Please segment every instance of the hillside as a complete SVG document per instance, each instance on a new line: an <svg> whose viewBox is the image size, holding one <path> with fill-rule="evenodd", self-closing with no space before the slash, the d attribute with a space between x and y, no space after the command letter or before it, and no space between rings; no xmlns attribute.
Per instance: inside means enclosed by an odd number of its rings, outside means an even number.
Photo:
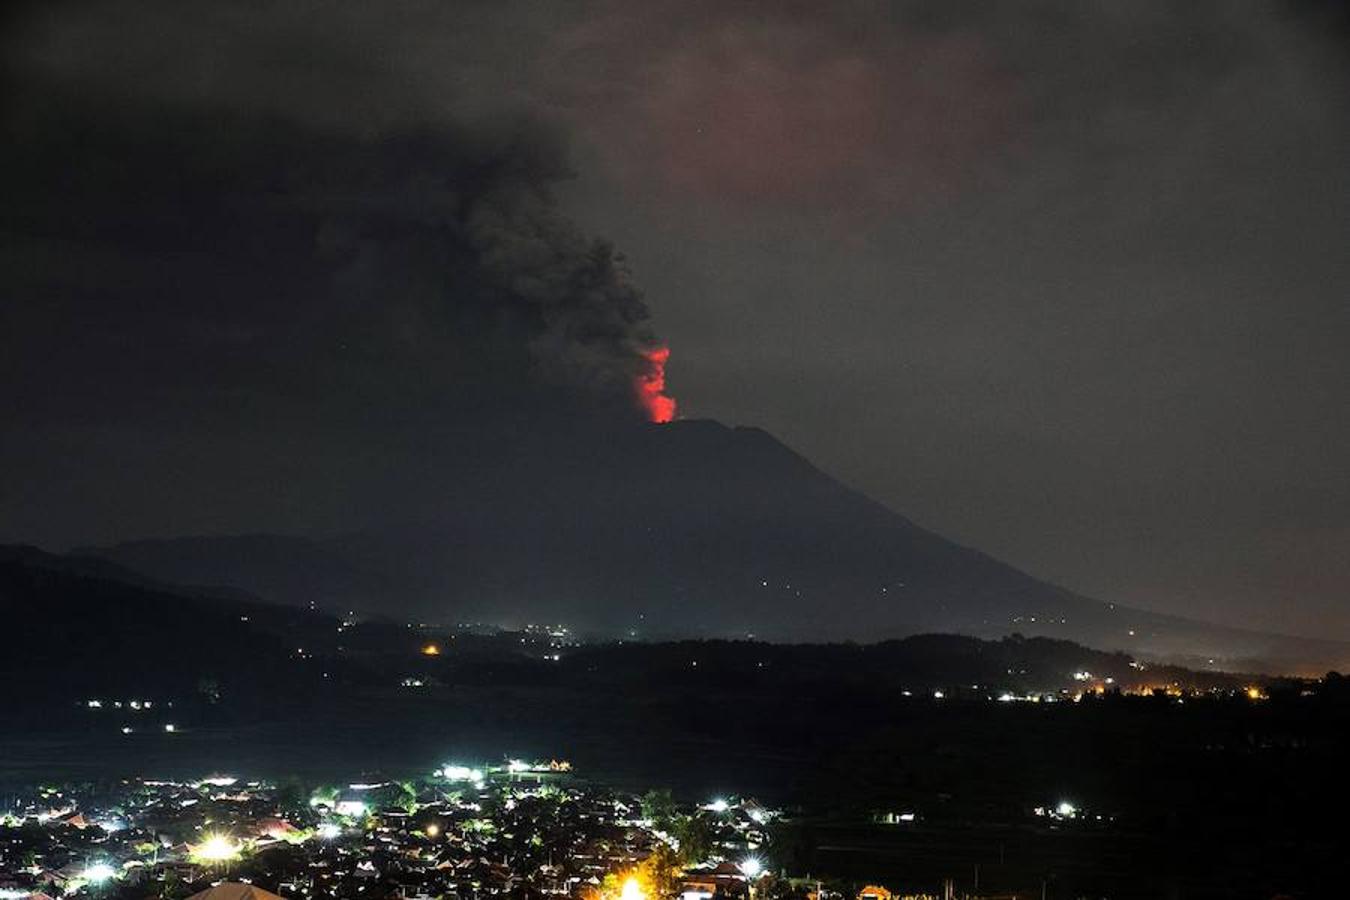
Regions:
<svg viewBox="0 0 1350 900"><path fill-rule="evenodd" d="M448 622L483 621L508 626L550 621L601 634L652 637L757 637L780 641L881 640L929 631L995 637L1015 632L1053 636L1107 649L1216 667L1318 671L1350 664L1350 645L1252 633L1095 601L1041 581L973 549L957 545L835 481L763 431L686 420L669 426L616 430L600 441L560 432L519 441L490 463L451 470L449 489L393 498L381 524L359 534L316 540L283 536L205 537L139 541L85 551L171 581L235 586L276 602Z"/></svg>
<svg viewBox="0 0 1350 900"><path fill-rule="evenodd" d="M337 622L328 616L215 593L172 587L103 561L48 554L31 547L0 547L0 600L7 650L0 658L0 683L26 685L20 706L37 709L55 703L59 710L86 699L138 698L192 705L228 698L240 705L280 701L344 679L351 674L344 665L325 666L327 679L315 663L331 650Z"/></svg>

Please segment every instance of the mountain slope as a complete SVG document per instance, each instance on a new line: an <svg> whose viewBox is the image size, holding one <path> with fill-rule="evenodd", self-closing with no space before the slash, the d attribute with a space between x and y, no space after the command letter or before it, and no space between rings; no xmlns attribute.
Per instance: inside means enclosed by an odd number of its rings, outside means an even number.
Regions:
<svg viewBox="0 0 1350 900"><path fill-rule="evenodd" d="M1303 660L1322 668L1350 661L1347 645L1256 634L1105 604L1063 590L932 533L829 477L763 431L686 420L669 426L617 430L600 440L571 433L539 435L509 445L494 463L451 474L444 489L390 499L388 523L360 535L320 540L259 536L142 541L89 551L161 578L197 583L234 585L274 601L413 616L433 621L564 622L576 628L644 636L755 636L773 640L875 640L931 631L997 636L1013 632L1048 635L1146 655L1242 665Z"/></svg>
<svg viewBox="0 0 1350 900"><path fill-rule="evenodd" d="M0 620L7 638L7 650L0 658L0 684L24 685L25 701L55 700L64 706L75 696L197 699L200 681L210 683L213 692L256 700L275 697L279 691L313 691L324 679L314 660L324 644L333 645L337 622L320 614L162 584L115 565L95 559L52 555L30 547L0 546ZM329 681L336 681L341 670L329 666ZM296 649L301 640L312 648L301 654Z"/></svg>

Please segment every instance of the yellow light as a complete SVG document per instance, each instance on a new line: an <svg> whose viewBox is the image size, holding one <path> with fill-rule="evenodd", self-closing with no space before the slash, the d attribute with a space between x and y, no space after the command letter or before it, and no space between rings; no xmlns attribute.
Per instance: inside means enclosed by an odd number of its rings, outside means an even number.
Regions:
<svg viewBox="0 0 1350 900"><path fill-rule="evenodd" d="M224 835L216 834L207 836L204 841L191 849L191 856L199 861L213 863L222 862L237 858L240 854L241 846Z"/></svg>
<svg viewBox="0 0 1350 900"><path fill-rule="evenodd" d="M440 655L441 651L439 646L434 643L429 643L420 649L422 654L428 656L435 656Z"/></svg>
<svg viewBox="0 0 1350 900"><path fill-rule="evenodd" d="M645 896L638 879L634 876L630 876L623 883L620 896L620 900L645 900Z"/></svg>
<svg viewBox="0 0 1350 900"><path fill-rule="evenodd" d="M1246 690L1246 696L1251 700L1260 700L1264 698L1264 695L1260 688L1256 686L1249 686Z"/></svg>
<svg viewBox="0 0 1350 900"><path fill-rule="evenodd" d="M433 838L437 837L440 833L440 829L438 825L434 823L430 823L425 828L425 833L428 837Z"/></svg>

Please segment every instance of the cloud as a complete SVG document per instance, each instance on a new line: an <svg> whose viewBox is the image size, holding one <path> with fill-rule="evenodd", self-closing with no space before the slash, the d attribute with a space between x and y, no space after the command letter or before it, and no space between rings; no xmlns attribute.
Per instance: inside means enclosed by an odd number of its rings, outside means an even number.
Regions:
<svg viewBox="0 0 1350 900"><path fill-rule="evenodd" d="M21 419L108 417L119 421L250 415L259 410L331 423L420 421L513 408L551 408L640 416L632 386L650 371L648 355L657 344L646 304L611 245L584 235L558 208L552 188L570 174L564 140L524 114L474 116L424 102L416 115L391 103L404 79L370 64L350 16L331 21L335 35L274 9L253 32L237 9L210 7L200 19L176 5L147 4L146 36L94 6L32 23L6 116L0 176L7 202L1 218L11 245L0 266L11 301L5 316L6 393Z"/></svg>

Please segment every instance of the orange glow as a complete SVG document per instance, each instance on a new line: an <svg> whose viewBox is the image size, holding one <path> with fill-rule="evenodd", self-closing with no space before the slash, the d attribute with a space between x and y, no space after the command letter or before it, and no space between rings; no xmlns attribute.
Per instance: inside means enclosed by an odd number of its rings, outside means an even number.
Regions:
<svg viewBox="0 0 1350 900"><path fill-rule="evenodd" d="M639 376L635 384L635 393L649 420L655 423L666 423L672 421L676 413L677 404L674 398L665 395L665 367L670 354L670 349L662 346L642 352L648 364L646 372Z"/></svg>
<svg viewBox="0 0 1350 900"><path fill-rule="evenodd" d="M637 877L631 875L623 883L620 895L620 900L644 900L645 894Z"/></svg>
<svg viewBox="0 0 1350 900"><path fill-rule="evenodd" d="M441 652L440 647L434 643L430 643L421 648L421 654L428 656L438 656Z"/></svg>

